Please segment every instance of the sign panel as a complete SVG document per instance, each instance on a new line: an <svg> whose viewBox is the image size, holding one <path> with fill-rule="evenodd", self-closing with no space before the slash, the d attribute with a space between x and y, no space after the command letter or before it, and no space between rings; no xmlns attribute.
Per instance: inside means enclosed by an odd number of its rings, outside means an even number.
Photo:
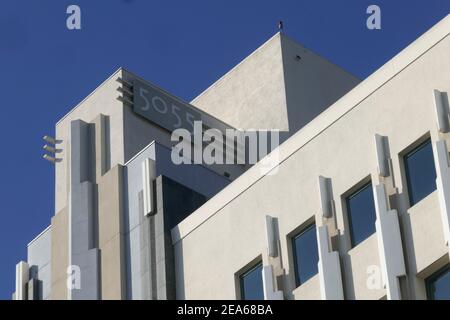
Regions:
<svg viewBox="0 0 450 320"><path fill-rule="evenodd" d="M170 131L171 132L179 128L184 128L193 133L194 121L201 121L201 114L196 110L188 105L188 104L174 98L161 90L135 79L133 82L133 111L149 120Z"/></svg>

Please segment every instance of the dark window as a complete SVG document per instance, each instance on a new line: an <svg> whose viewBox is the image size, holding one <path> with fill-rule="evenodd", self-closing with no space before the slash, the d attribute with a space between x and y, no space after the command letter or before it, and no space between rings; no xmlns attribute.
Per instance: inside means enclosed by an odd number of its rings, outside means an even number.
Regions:
<svg viewBox="0 0 450 320"><path fill-rule="evenodd" d="M446 266L445 268L439 271L426 280L427 293L428 299L435 300L450 300L450 266Z"/></svg>
<svg viewBox="0 0 450 320"><path fill-rule="evenodd" d="M241 300L263 300L264 298L262 278L262 263L259 263L248 271L241 275L240 278Z"/></svg>
<svg viewBox="0 0 450 320"><path fill-rule="evenodd" d="M352 247L356 246L375 232L375 226L376 216L373 195L372 186L370 182L351 195L346 200L347 212L349 221Z"/></svg>
<svg viewBox="0 0 450 320"><path fill-rule="evenodd" d="M319 259L318 254L317 238L315 224L313 224L292 239L293 243L293 248L295 268L296 285L298 286L305 282L312 277L318 272L318 268L317 264Z"/></svg>
<svg viewBox="0 0 450 320"><path fill-rule="evenodd" d="M165 176L161 176L162 188L162 207L164 226L165 230L170 230L207 201L207 198L203 195L192 190ZM177 202L173 200L177 198ZM181 202L184 205L180 205Z"/></svg>
<svg viewBox="0 0 450 320"><path fill-rule="evenodd" d="M412 206L424 198L436 189L436 174L433 157L431 141L427 140L408 154L404 156L404 161L410 205Z"/></svg>

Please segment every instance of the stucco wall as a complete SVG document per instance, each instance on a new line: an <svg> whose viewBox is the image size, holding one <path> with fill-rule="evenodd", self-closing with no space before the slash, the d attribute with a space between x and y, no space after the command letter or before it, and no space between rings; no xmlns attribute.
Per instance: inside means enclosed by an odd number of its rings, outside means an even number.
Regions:
<svg viewBox="0 0 450 320"><path fill-rule="evenodd" d="M122 75L122 69L119 69L102 84L56 124L56 139L63 141L56 146L63 151L56 156L63 160L55 164L55 212L58 212L67 205L67 199L69 190L68 186L69 164L70 125L71 121L80 119L86 122L92 122L101 114L109 116L109 136L110 142L114 147L110 149L110 157L111 167L119 163L123 163L124 158L123 114L123 103L115 99L119 94L117 90L119 83L115 80Z"/></svg>
<svg viewBox="0 0 450 320"><path fill-rule="evenodd" d="M51 226L45 230L27 246L27 261L31 268L30 267L31 278L39 279L38 288L38 293L39 299L45 300L50 299L51 287Z"/></svg>
<svg viewBox="0 0 450 320"><path fill-rule="evenodd" d="M264 216L269 214L278 218L280 232L281 252L288 276L293 272L285 261L292 259L288 252L286 235L313 216L316 216L316 224L321 225L319 197L317 184L319 174L332 179L338 226L342 233L339 240L341 260L345 259L350 246L349 233L341 198L350 189L370 175L375 184L378 180L374 138L377 133L389 137L394 176L401 198L405 199L407 190L403 183L399 153L425 135L430 133L433 143L437 136L433 89L450 92L450 40L447 26L444 30L441 25L439 34L431 33L421 38L367 79L283 144L279 149L283 160L276 175L258 177L258 166L253 167L179 225L172 232L175 243L177 272L180 276L177 283L178 297L190 299L215 298L236 299L234 274L256 257L265 252L265 237ZM352 272L355 276L346 280L345 293L347 297L381 299L384 290L369 292L363 286L366 263L357 262L368 258L365 254L359 255L357 247L349 252L351 264L344 264L344 273ZM370 237L365 244L372 253L369 260L370 264L377 264L376 244ZM431 233L442 233L440 224L437 220L426 230L421 230L424 238ZM285 279L286 294L292 299L292 275ZM429 243L414 243L421 248ZM441 37L443 30L448 32ZM423 241L416 237L415 241ZM414 241L410 238L405 241Z"/></svg>
<svg viewBox="0 0 450 320"><path fill-rule="evenodd" d="M52 219L51 226L52 231L51 254L51 300L63 300L67 298L67 276L66 271L68 266L69 254L68 250L69 246L68 237L68 214L67 210L62 210L55 215Z"/></svg>
<svg viewBox="0 0 450 320"><path fill-rule="evenodd" d="M124 299L126 294L125 283L124 235L123 190L123 167L119 165L113 168L100 179L98 186L98 246L100 250L101 264L101 299Z"/></svg>
<svg viewBox="0 0 450 320"><path fill-rule="evenodd" d="M276 34L216 82L191 102L195 106L224 121L236 128L247 129L271 129L288 130L286 102L283 74L282 55L280 34Z"/></svg>
<svg viewBox="0 0 450 320"><path fill-rule="evenodd" d="M278 129L282 131L289 131L290 136L361 81L357 78L289 38L285 34L278 33L260 47L193 100L192 104L237 128L248 129Z"/></svg>

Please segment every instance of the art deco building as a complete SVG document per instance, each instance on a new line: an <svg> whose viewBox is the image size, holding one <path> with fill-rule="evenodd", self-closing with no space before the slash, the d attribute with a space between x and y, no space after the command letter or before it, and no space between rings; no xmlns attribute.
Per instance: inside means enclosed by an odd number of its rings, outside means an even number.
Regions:
<svg viewBox="0 0 450 320"><path fill-rule="evenodd" d="M54 138L47 136L47 157L55 166L55 211L49 227L28 244L28 260L17 263L15 299L381 299L450 299L449 247L450 231L450 171L448 159L450 143L449 101L450 83L450 17L449 15L369 77L362 81L279 32L188 104L130 72L119 69L56 124ZM178 127L192 129L193 121L202 121L203 129L276 129L281 131L277 166L264 171L262 161L255 164L174 164L171 158L172 147L171 134Z"/></svg>

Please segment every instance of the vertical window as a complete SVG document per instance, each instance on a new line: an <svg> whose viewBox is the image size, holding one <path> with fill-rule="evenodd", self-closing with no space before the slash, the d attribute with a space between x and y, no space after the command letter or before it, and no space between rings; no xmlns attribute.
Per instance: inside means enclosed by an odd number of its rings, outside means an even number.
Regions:
<svg viewBox="0 0 450 320"><path fill-rule="evenodd" d="M318 272L318 266L317 266L319 258L318 255L318 250L316 230L315 224L313 224L294 237L292 240L292 244L294 256L295 270L296 286L298 286L305 282L312 277Z"/></svg>
<svg viewBox="0 0 450 320"><path fill-rule="evenodd" d="M260 262L255 266L251 268L251 269L240 276L240 280L241 298L243 300L263 300L264 298L262 276L262 263Z"/></svg>
<svg viewBox="0 0 450 320"><path fill-rule="evenodd" d="M372 187L371 183L368 183L351 195L346 198L346 204L351 236L352 247L356 246L375 232L375 227L376 215Z"/></svg>
<svg viewBox="0 0 450 320"><path fill-rule="evenodd" d="M410 204L412 206L424 198L436 189L436 174L431 142L429 139L413 150L404 156L404 164L407 181L408 192Z"/></svg>
<svg viewBox="0 0 450 320"><path fill-rule="evenodd" d="M450 300L450 266L448 265L443 269L439 271L426 280L427 295L428 299L433 300Z"/></svg>

